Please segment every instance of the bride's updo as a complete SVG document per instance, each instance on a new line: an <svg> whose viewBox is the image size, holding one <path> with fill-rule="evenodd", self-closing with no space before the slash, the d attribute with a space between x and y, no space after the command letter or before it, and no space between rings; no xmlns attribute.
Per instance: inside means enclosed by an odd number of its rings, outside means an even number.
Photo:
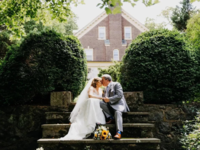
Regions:
<svg viewBox="0 0 200 150"><path fill-rule="evenodd" d="M92 82L91 87L92 85L95 89L96 87L96 86L99 80L100 82L101 80L101 78L99 77L95 77Z"/></svg>

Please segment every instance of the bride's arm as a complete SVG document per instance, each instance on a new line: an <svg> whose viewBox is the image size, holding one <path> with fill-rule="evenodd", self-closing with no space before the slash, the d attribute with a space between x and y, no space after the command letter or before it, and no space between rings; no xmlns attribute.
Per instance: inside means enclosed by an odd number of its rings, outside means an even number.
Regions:
<svg viewBox="0 0 200 150"><path fill-rule="evenodd" d="M103 99L103 97L95 95L93 93L94 90L93 87L90 87L88 93L89 98L92 98Z"/></svg>

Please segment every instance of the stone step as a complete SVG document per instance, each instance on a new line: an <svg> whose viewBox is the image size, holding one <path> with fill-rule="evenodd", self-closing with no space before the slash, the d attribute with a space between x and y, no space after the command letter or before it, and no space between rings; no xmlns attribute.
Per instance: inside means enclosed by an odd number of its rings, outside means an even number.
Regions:
<svg viewBox="0 0 200 150"><path fill-rule="evenodd" d="M150 123L123 123L123 126L124 130L122 136L127 138L134 137L138 138L140 137L145 138L149 137L150 138L154 137L153 134L155 129L155 125ZM59 138L65 136L68 132L70 125L71 124L43 124L42 127L43 130L42 135L43 138ZM115 135L116 131L115 124L107 124L104 126L109 127L109 131L110 131L112 135Z"/></svg>
<svg viewBox="0 0 200 150"><path fill-rule="evenodd" d="M154 138L123 138L119 140L112 140L114 139L108 140L95 140L91 139L75 140L70 140L50 139L39 139L37 142L39 147L43 147L44 149L45 150L84 150L87 146L89 150L123 150L160 150L160 139Z"/></svg>
<svg viewBox="0 0 200 150"><path fill-rule="evenodd" d="M149 112L126 112L128 113L123 113L123 122L125 123L129 123L133 122L136 123L143 123L148 122L148 120ZM69 123L69 120L70 112L46 112L46 122L47 124L62 123Z"/></svg>

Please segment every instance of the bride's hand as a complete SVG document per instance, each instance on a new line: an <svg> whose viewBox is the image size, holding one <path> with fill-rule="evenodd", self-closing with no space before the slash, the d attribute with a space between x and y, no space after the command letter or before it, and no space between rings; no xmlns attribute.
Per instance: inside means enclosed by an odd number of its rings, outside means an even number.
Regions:
<svg viewBox="0 0 200 150"><path fill-rule="evenodd" d="M102 99L104 100L103 101L107 103L111 101L106 97Z"/></svg>

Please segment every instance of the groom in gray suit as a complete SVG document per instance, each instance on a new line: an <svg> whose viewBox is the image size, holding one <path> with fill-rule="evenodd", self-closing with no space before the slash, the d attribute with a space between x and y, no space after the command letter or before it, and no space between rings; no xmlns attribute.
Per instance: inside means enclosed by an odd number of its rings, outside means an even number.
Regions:
<svg viewBox="0 0 200 150"><path fill-rule="evenodd" d="M123 132L123 122L122 113L125 112L129 111L129 107L128 107L123 94L123 90L121 84L117 82L112 82L112 79L110 75L106 74L102 76L102 82L103 86L106 86L105 95L105 96L103 99L103 101L100 101L100 107L102 108L105 115L110 120L106 123L114 123L115 121L117 131L115 136L114 137L114 138L119 139L121 138L121 132Z"/></svg>

